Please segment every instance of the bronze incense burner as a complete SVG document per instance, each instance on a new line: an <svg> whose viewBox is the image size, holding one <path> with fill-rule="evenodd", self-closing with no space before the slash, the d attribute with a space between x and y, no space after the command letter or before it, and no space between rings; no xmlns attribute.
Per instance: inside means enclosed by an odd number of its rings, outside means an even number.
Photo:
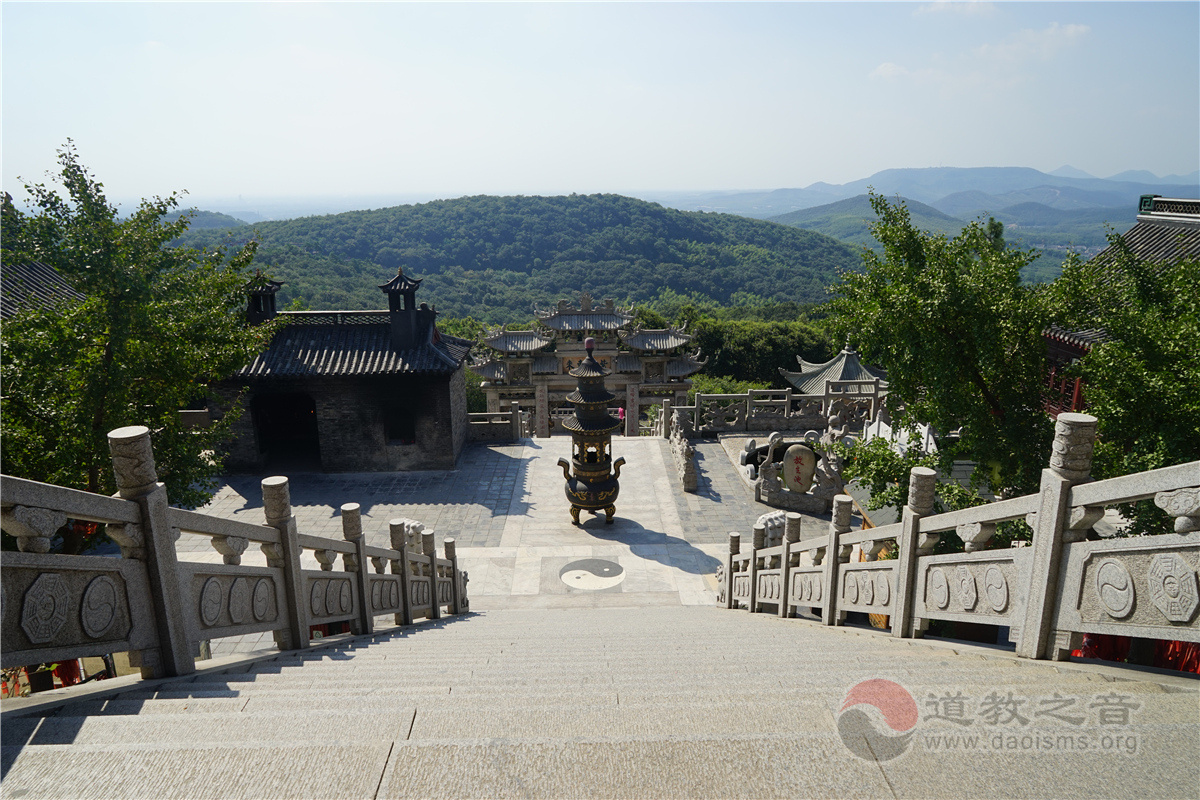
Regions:
<svg viewBox="0 0 1200 800"><path fill-rule="evenodd" d="M571 433L573 442L572 460L558 459L566 480L565 493L571 504L570 511L574 523L579 524L580 510L586 510L594 516L602 510L606 513L606 524L612 524L615 513L615 501L619 492L619 474L625 459L620 458L613 462L611 456L611 434L623 424L607 413L608 404L616 397L606 390L605 377L611 373L593 358L594 340L590 337L584 341L587 357L568 373L577 379L577 389L565 398L575 407L574 415L564 420L563 427Z"/></svg>

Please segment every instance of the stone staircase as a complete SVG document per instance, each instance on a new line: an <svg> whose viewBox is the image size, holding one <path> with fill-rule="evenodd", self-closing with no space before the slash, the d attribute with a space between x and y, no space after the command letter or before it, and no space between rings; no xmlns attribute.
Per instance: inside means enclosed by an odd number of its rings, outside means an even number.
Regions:
<svg viewBox="0 0 1200 800"><path fill-rule="evenodd" d="M1200 698L1195 681L1097 666L1019 660L1004 652L977 646L895 639L877 632L703 607L496 610L459 616L373 636L349 638L184 678L137 684L103 697L6 711L3 721L2 797L124 798L661 797L1196 797L1200 791ZM892 759L858 757L838 728L850 687L873 678L896 682L910 693L920 713L902 754ZM987 720L988 697L1002 698L1026 720ZM1057 746L1021 748L1021 738L1041 736ZM937 700L957 694L966 712L953 720L953 706ZM869 723L883 731L882 714L867 704ZM992 746L996 736L1016 739L1012 749ZM1086 718L1077 724L1041 713L1055 707L1059 716Z"/></svg>

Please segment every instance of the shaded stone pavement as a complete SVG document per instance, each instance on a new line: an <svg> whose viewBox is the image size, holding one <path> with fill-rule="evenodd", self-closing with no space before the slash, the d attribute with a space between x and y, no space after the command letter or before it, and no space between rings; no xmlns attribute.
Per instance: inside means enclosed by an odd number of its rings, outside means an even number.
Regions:
<svg viewBox="0 0 1200 800"><path fill-rule="evenodd" d="M468 592L473 610L525 607L600 607L662 605L711 605L715 600L713 575L726 548L728 531L738 531L748 537L756 517L771 509L758 503L717 440L697 441L699 471L698 492L681 492L666 441L649 437L613 439L614 456L626 458L613 525L584 513L581 526L572 525L557 458L570 456L570 438L554 437L511 444L468 446L454 471L404 473L290 474L292 506L302 533L341 539L340 505L359 502L368 544L389 547L388 521L399 516L416 519L435 531L439 549L444 538L455 538L461 565L469 574ZM261 476L230 476L202 512L256 523L262 523ZM271 637L265 634L213 642L213 655L251 651L272 646ZM181 559L220 562L206 537L186 535L178 542ZM242 563L261 563L262 555L248 551ZM583 570L567 568L573 562L590 559ZM823 520L811 519L805 523L824 526Z"/></svg>

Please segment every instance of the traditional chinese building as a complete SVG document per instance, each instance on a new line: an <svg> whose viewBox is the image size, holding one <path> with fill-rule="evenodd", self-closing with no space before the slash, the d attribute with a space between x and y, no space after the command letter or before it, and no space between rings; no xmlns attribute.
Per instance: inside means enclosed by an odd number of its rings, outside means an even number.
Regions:
<svg viewBox="0 0 1200 800"><path fill-rule="evenodd" d="M885 371L862 363L857 352L847 345L833 359L820 364L808 362L799 356L796 357L801 369L795 372L779 369L780 374L795 390L794 398L801 401L821 401L821 414L828 415L835 411L835 405L862 407L863 413L855 415L856 419L845 418L844 422L856 422L874 419L879 411L882 398L886 395L888 385Z"/></svg>
<svg viewBox="0 0 1200 800"><path fill-rule="evenodd" d="M616 307L611 298L596 306L588 294L582 294L578 308L562 299L553 310L536 310L537 326L532 330L498 330L490 332L482 341L491 351L486 361L471 367L482 376L490 413L513 401L534 413L536 435L545 437L562 426L554 422L572 413L566 396L577 387L569 372L587 357L583 341L590 336L595 340L594 359L612 373L608 383L625 413L625 435L638 435L638 416L646 408L668 400L674 405L684 405L692 382L687 378L705 366L697 350L689 352L692 336L679 329L648 330L632 327L632 312Z"/></svg>
<svg viewBox="0 0 1200 800"><path fill-rule="evenodd" d="M389 300L388 310L276 312L275 295L281 284L260 277L249 285L248 321L256 323L282 316L287 321L266 350L220 387L228 395L241 394L248 412L237 422L226 465L232 470L258 471L281 464L332 471L381 471L453 468L468 435L464 365L472 343L437 331L435 310L414 300L420 283L399 271L396 277L379 287Z"/></svg>

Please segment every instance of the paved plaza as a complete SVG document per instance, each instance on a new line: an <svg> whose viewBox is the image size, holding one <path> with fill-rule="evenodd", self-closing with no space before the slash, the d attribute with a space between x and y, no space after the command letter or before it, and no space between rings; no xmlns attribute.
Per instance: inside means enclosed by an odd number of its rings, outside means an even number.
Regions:
<svg viewBox="0 0 1200 800"><path fill-rule="evenodd" d="M754 521L770 508L757 503L719 441L697 441L698 489L695 494L681 492L666 440L650 437L614 437L613 456L625 458L616 518L611 525L584 512L581 526L572 525L558 458L570 458L571 439L561 436L509 444L468 446L455 470L439 472L337 474L301 473L290 476L292 505L301 533L341 539L340 505L359 503L368 544L389 548L388 521L398 517L416 519L435 531L439 547L446 536L455 538L461 565L468 573L471 609L643 606L652 605L710 605L716 601L714 575L731 530L749 537ZM230 476L202 512L256 523L262 523L261 476ZM267 634L213 642L213 655L257 650L272 645ZM220 562L204 536L184 536L179 543L181 559ZM242 563L263 563L261 553L248 551ZM824 520L806 518L806 524L824 526ZM309 553L306 567L318 568Z"/></svg>

